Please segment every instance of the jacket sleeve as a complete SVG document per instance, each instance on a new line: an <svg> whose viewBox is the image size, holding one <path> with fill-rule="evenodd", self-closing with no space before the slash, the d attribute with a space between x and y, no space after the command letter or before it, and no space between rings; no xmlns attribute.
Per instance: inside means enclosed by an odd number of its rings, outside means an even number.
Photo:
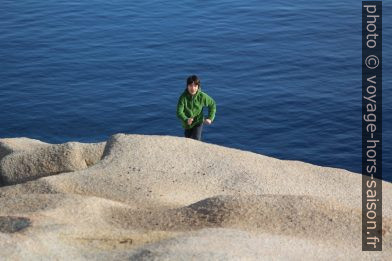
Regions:
<svg viewBox="0 0 392 261"><path fill-rule="evenodd" d="M184 113L184 100L183 96L180 96L179 100L178 101L176 113L178 118L184 121L188 120L187 119L186 115Z"/></svg>
<svg viewBox="0 0 392 261"><path fill-rule="evenodd" d="M214 99L209 96L210 95L205 94L205 105L208 106L209 111L208 116L208 118L212 121L214 121L216 110L216 103Z"/></svg>

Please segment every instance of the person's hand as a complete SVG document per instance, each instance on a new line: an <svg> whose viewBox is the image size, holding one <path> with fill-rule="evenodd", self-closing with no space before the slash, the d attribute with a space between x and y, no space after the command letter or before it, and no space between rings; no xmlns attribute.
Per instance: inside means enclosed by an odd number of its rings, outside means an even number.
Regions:
<svg viewBox="0 0 392 261"><path fill-rule="evenodd" d="M188 118L187 123L189 124L187 125L191 125L193 121L193 118Z"/></svg>
<svg viewBox="0 0 392 261"><path fill-rule="evenodd" d="M208 119L205 119L204 123L208 125L209 125L213 122L211 120L207 118Z"/></svg>

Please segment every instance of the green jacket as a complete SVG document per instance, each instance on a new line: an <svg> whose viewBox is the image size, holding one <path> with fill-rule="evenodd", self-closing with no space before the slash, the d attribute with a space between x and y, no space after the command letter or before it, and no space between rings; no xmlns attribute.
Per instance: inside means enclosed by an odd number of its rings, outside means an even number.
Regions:
<svg viewBox="0 0 392 261"><path fill-rule="evenodd" d="M177 116L181 121L183 129L189 129L200 123L204 122L204 116L202 112L204 106L207 106L209 110L208 118L212 121L214 121L216 109L216 102L211 97L201 90L201 87L199 86L198 90L193 96L188 92L187 87L183 92L179 98L177 106ZM187 125L187 119L193 117L193 121L191 125Z"/></svg>

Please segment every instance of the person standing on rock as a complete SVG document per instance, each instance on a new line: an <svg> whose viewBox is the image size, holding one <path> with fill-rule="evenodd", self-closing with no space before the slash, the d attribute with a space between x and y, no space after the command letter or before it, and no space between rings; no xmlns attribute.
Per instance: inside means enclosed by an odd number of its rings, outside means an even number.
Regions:
<svg viewBox="0 0 392 261"><path fill-rule="evenodd" d="M216 111L216 102L211 97L201 90L201 86L200 79L196 75L192 75L187 78L186 83L187 87L180 96L178 101L177 108L177 116L181 121L184 132L185 137L192 138L197 140L201 140L202 128L203 130L203 124L211 125L214 120ZM205 106L209 109L208 118L205 118L203 114L203 109Z"/></svg>

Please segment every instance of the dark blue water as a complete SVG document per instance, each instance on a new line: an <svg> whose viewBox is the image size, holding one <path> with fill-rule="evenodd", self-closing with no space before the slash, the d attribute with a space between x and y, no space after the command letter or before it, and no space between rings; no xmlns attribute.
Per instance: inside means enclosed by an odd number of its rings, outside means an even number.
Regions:
<svg viewBox="0 0 392 261"><path fill-rule="evenodd" d="M242 1L108 1L102 0L10 1L2 0L0 6L0 55L1 59L0 78L0 137L29 137L52 143L71 141L91 142L106 140L115 132L183 136L183 130L175 112L178 98L185 87L185 78L191 74L199 75L205 92L217 101L216 119L212 125L204 127L203 138L206 142L247 150L283 159L299 160L324 166L338 167L361 173L361 1ZM392 113L391 42L392 10L390 2L383 2L383 178L392 182Z"/></svg>

